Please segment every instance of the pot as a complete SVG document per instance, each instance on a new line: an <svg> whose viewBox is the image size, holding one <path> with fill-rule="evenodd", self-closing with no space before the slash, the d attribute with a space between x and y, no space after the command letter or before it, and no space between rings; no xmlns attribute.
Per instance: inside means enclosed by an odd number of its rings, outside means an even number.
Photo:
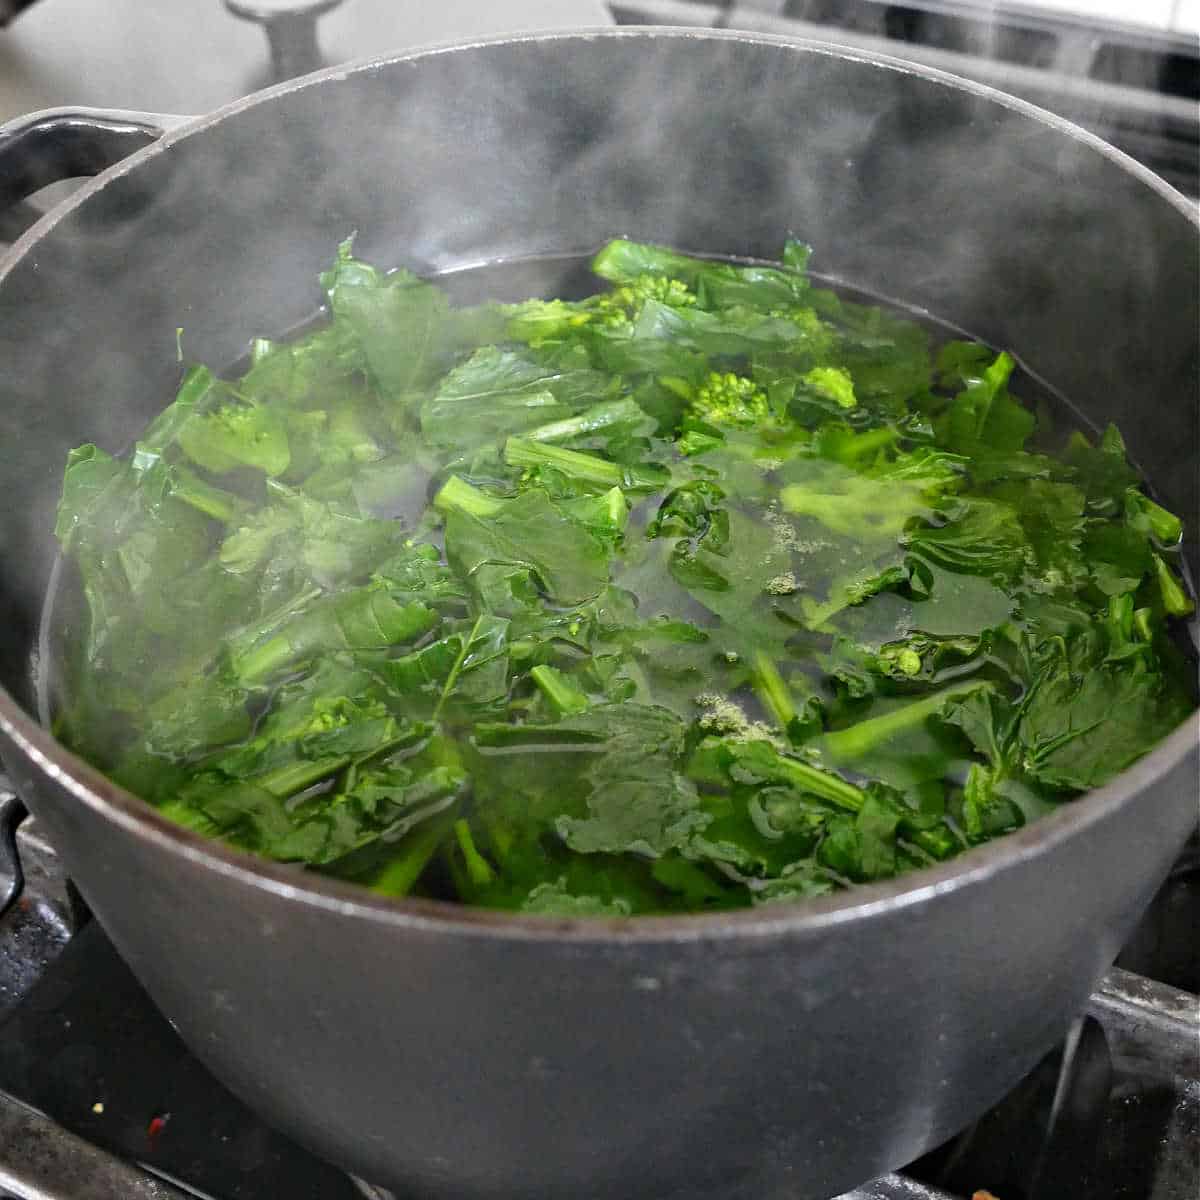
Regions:
<svg viewBox="0 0 1200 1200"><path fill-rule="evenodd" d="M617 233L714 254L772 256L790 230L816 245L823 270L876 294L901 297L1017 353L1100 425L1115 420L1167 506L1196 517L1198 220L1181 196L1099 140L1019 101L936 72L831 46L725 33L644 29L509 38L412 54L313 74L178 127L105 172L27 234L0 265L0 476L6 624L0 655L0 749L17 788L51 835L88 903L164 1013L213 1072L281 1129L362 1176L406 1194L434 1197L813 1198L830 1195L910 1160L984 1112L1061 1037L1149 901L1196 819L1197 727L1194 717L1117 780L1034 825L925 873L804 904L715 916L573 921L516 916L412 899L397 902L253 858L181 830L66 751L36 719L38 618L54 558L53 509L67 448L90 439L118 449L171 397L177 382L176 326L199 361L232 362L251 333L281 333L312 312L318 274L338 240L357 229L361 256L430 273L488 261L590 250ZM153 123L108 124L106 137L151 139Z"/></svg>

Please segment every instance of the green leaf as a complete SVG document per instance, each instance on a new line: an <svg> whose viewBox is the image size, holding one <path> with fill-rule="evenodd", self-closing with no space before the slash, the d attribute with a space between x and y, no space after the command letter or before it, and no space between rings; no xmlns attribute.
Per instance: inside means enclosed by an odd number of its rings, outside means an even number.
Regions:
<svg viewBox="0 0 1200 1200"><path fill-rule="evenodd" d="M1025 822L1021 809L1001 793L999 785L1003 783L1003 776L973 762L964 787L962 803L963 829L968 840L974 845L1016 830Z"/></svg>
<svg viewBox="0 0 1200 1200"><path fill-rule="evenodd" d="M564 837L571 837L595 852L613 845L626 835L637 853L659 853L701 822L694 795L685 783L675 781L675 768L683 751L684 724L678 716L663 708L626 703L601 705L551 724L482 723L475 727L473 742L488 767L476 777L483 805L492 800L508 808L514 821L547 821ZM656 825L651 810L656 788L671 798ZM610 799L617 792L643 806L638 816L621 814L625 806ZM542 791L537 790L542 777L560 770L566 773ZM543 770L530 771L534 764L542 764Z"/></svg>
<svg viewBox="0 0 1200 1200"><path fill-rule="evenodd" d="M711 264L706 260L680 254L665 247L621 239L613 239L592 259L591 269L597 276L615 283L631 283L644 274L665 275L690 284Z"/></svg>
<svg viewBox="0 0 1200 1200"><path fill-rule="evenodd" d="M267 635L234 648L231 655L231 666L237 678L246 686L261 683L281 671L331 649L367 650L383 649L414 640L437 624L437 614L419 601L412 601L379 584L372 584L328 597L292 614L277 628L269 629Z"/></svg>
<svg viewBox="0 0 1200 1200"><path fill-rule="evenodd" d="M1123 522L1107 521L1092 521L1084 534L1082 546L1083 556L1090 566L1093 583L1107 596L1117 595L1134 590L1153 566L1153 556L1145 537Z"/></svg>
<svg viewBox="0 0 1200 1200"><path fill-rule="evenodd" d="M1030 653L1024 695L1018 704L989 694L985 703L979 694L947 708L946 719L961 728L999 774L1022 775L1052 790L1074 792L1100 786L1133 762L1181 721L1191 705L1178 686L1154 669L1132 669L1104 661L1107 637L1095 636L1100 631L1090 626L1068 638L1050 637Z"/></svg>
<svg viewBox="0 0 1200 1200"><path fill-rule="evenodd" d="M70 450L65 471L62 494L58 502L55 535L64 551L71 551L78 528L94 522L97 509L103 510L118 491L123 489L128 479L128 468L91 443Z"/></svg>
<svg viewBox="0 0 1200 1200"><path fill-rule="evenodd" d="M420 404L421 431L426 440L435 447L464 449L561 419L572 412L572 405L560 401L547 385L562 380L559 374L515 355L489 347L476 351L472 358L445 376L434 393Z"/></svg>
<svg viewBox="0 0 1200 1200"><path fill-rule="evenodd" d="M630 915L632 910L628 901L620 897L610 900L593 895L575 895L568 891L565 875L553 883L540 883L532 889L520 906L522 912L555 917L621 917Z"/></svg>
<svg viewBox="0 0 1200 1200"><path fill-rule="evenodd" d="M1096 664L1087 653L1081 638L1068 647L1055 639L1039 655L1038 667L1018 725L1022 768L1033 778L1055 789L1084 790L1102 785L1141 756L1150 746L1173 730L1191 707L1186 698L1157 673L1122 670L1119 666Z"/></svg>
<svg viewBox="0 0 1200 1200"><path fill-rule="evenodd" d="M929 569L926 596L913 602L901 619L907 630L942 638L974 637L1004 625L1014 612L1016 605L1011 595L993 583L977 576L960 574L934 567Z"/></svg>
<svg viewBox="0 0 1200 1200"><path fill-rule="evenodd" d="M979 376L967 378L965 386L944 414L935 421L935 431L939 445L960 454L990 454L1020 450L1036 426L1036 418L1019 404L1008 392L1007 383L1015 364L1009 355L1002 353Z"/></svg>
<svg viewBox="0 0 1200 1200"><path fill-rule="evenodd" d="M1118 430L1110 424L1096 447L1081 431L1073 432L1062 454L1063 466L1058 468L1082 489L1087 497L1089 515L1115 516L1122 509L1127 489L1138 482L1137 474L1127 461L1125 443Z"/></svg>
<svg viewBox="0 0 1200 1200"><path fill-rule="evenodd" d="M449 318L449 302L443 292L404 270L385 276L351 257L349 241L340 246L337 262L320 278L335 319L351 332L361 346L372 376L385 396L394 401L402 401L436 375L444 354L455 347L455 329Z"/></svg>
<svg viewBox="0 0 1200 1200"><path fill-rule="evenodd" d="M499 507L485 518L455 507L446 517L446 546L449 562L460 575L469 579L484 564L526 567L534 573L548 596L562 604L579 604L596 597L608 581L610 550L586 527L573 521L538 488L508 500L498 501Z"/></svg>
<svg viewBox="0 0 1200 1200"><path fill-rule="evenodd" d="M663 771L649 764L624 763L616 768L611 779L601 787L593 788L588 801L588 816L581 818L562 816L556 820L555 829L571 849L581 853L626 853L656 857L686 844L694 832L704 828L708 820L700 808L694 785L679 775Z"/></svg>

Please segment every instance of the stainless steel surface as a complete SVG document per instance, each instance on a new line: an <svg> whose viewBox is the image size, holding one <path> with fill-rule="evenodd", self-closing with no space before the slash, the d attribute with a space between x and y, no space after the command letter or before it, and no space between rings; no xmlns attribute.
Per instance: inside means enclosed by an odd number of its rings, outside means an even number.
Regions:
<svg viewBox="0 0 1200 1200"><path fill-rule="evenodd" d="M69 756L5 698L6 755L19 789L51 833L114 941L199 1056L282 1128L372 1179L445 1197L571 1194L776 1198L824 1195L908 1160L990 1105L1063 1034L1167 870L1195 818L1195 732L1191 723L1109 787L1004 841L922 877L792 909L715 918L551 924L415 901L399 905L248 859L177 830ZM95 421L94 394L121 396L105 436L116 445L157 407L177 373L172 332L183 309L199 357L228 362L254 324L285 328L311 308L311 279L339 232L358 227L364 255L398 253L421 270L593 245L614 231L728 253L769 254L790 228L824 248L824 265L868 287L953 315L987 339L1013 345L1100 421L1119 419L1169 505L1193 511L1196 215L1135 167L1052 119L958 83L819 47L659 33L501 42L314 78L169 137L100 183L8 258L0 285L0 348L12 367L0 380L0 420L20 429L21 456L0 462L0 486L21 490L27 508L2 529L22 575L4 581L14 617L2 677L29 704L28 644L45 579L48 504L62 451ZM1003 189L978 185L1005 149ZM1142 420L1148 396L1161 397L1165 422ZM315 145L325 171L316 189L306 173ZM1154 353L1130 355L1149 329Z"/></svg>
<svg viewBox="0 0 1200 1200"><path fill-rule="evenodd" d="M890 1174L844 1194L835 1200L956 1200L942 1190L901 1175Z"/></svg>
<svg viewBox="0 0 1200 1200"><path fill-rule="evenodd" d="M1162 1130L1151 1194L1146 1200L1193 1200L1200 1192L1200 1083L1193 1078L1182 1087L1165 1126Z"/></svg>
<svg viewBox="0 0 1200 1200"><path fill-rule="evenodd" d="M1119 969L1113 969L1091 999L1087 1010L1100 1021L1105 1031L1116 1068L1132 1078L1148 1081L1171 1100L1165 1107L1157 1144L1144 1146L1140 1151L1153 1159L1152 1181L1147 1200L1193 1200L1200 1192L1200 997Z"/></svg>

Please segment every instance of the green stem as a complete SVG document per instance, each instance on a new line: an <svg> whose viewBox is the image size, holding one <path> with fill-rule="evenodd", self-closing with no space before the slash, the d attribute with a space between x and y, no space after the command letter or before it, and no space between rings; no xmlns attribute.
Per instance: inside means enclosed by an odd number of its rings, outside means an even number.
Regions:
<svg viewBox="0 0 1200 1200"><path fill-rule="evenodd" d="M1133 618L1134 626L1141 640L1147 643L1153 642L1153 616L1150 608L1140 608L1134 611Z"/></svg>
<svg viewBox="0 0 1200 1200"><path fill-rule="evenodd" d="M1182 525L1180 519L1135 488L1129 488L1126 493L1128 505L1136 509L1146 518L1155 539L1164 546L1173 546L1179 541L1182 531Z"/></svg>
<svg viewBox="0 0 1200 1200"><path fill-rule="evenodd" d="M621 423L645 418L644 412L633 399L626 397L621 399L596 405L582 413L537 427L524 434L525 440L541 443L555 442L605 429Z"/></svg>
<svg viewBox="0 0 1200 1200"><path fill-rule="evenodd" d="M304 609L321 595L320 588L311 588L286 601L253 625L248 626L230 638L228 643L231 660L236 661L250 652L256 643L278 628L290 617Z"/></svg>
<svg viewBox="0 0 1200 1200"><path fill-rule="evenodd" d="M233 525L245 514L246 506L240 498L224 490L209 484L186 468L176 467L171 470L169 489L172 496L229 527Z"/></svg>
<svg viewBox="0 0 1200 1200"><path fill-rule="evenodd" d="M486 618L481 615L476 621L468 635L463 638L459 652L450 670L432 715L431 720L436 723L439 719L443 709L456 684L459 675L476 637L481 623Z"/></svg>
<svg viewBox="0 0 1200 1200"><path fill-rule="evenodd" d="M509 437L505 443L504 458L509 465L521 467L549 466L558 470L573 479L606 487L656 488L662 485L662 479L642 469L612 462L594 455L524 438Z"/></svg>
<svg viewBox="0 0 1200 1200"><path fill-rule="evenodd" d="M848 588L843 584L837 584L841 598L837 599L831 598L823 603L811 602L802 602L802 609L806 623L809 629L815 631L821 631L829 620L840 612L851 606L851 601L848 595Z"/></svg>
<svg viewBox="0 0 1200 1200"><path fill-rule="evenodd" d="M159 458L164 450L177 440L179 433L198 411L206 400L210 391L218 386L218 381L208 368L201 366L192 366L186 371L174 401L154 419L143 433L138 445L138 453Z"/></svg>
<svg viewBox="0 0 1200 1200"><path fill-rule="evenodd" d="M523 438L509 437L505 443L504 454L505 462L518 467L553 466L573 478L610 487L622 484L624 473L622 467L617 464L593 455Z"/></svg>
<svg viewBox="0 0 1200 1200"><path fill-rule="evenodd" d="M253 687L291 662L296 656L296 647L287 634L278 634L236 657L233 662L234 671L240 683L248 687Z"/></svg>
<svg viewBox="0 0 1200 1200"><path fill-rule="evenodd" d="M954 696L959 696L991 686L985 682L978 681L965 685L951 685L898 709L838 731L826 734L820 741L821 748L835 761L846 762L854 760L888 739L922 724L928 717L937 713Z"/></svg>
<svg viewBox="0 0 1200 1200"><path fill-rule="evenodd" d="M493 516L500 512L503 508L505 501L499 498L491 496L469 484L459 476L453 474L445 483L435 496L432 503L434 508L444 514L457 510L481 518Z"/></svg>
<svg viewBox="0 0 1200 1200"><path fill-rule="evenodd" d="M529 674L560 718L585 711L589 706L589 701L586 695L575 687L567 677L553 667L546 665L538 665L531 669Z"/></svg>
<svg viewBox="0 0 1200 1200"><path fill-rule="evenodd" d="M892 444L898 439L898 432L891 426L886 426L854 435L848 446L848 456L856 460Z"/></svg>
<svg viewBox="0 0 1200 1200"><path fill-rule="evenodd" d="M159 812L176 823L208 837L219 837L222 829L203 813L176 799L173 799L157 806Z"/></svg>
<svg viewBox="0 0 1200 1200"><path fill-rule="evenodd" d="M280 799L292 796L345 768L352 761L348 755L298 761L270 772L250 782Z"/></svg>
<svg viewBox="0 0 1200 1200"><path fill-rule="evenodd" d="M233 652L231 665L240 683L246 686L256 685L284 667L324 650L343 649L356 650L379 649L409 641L429 629L436 622L436 614L419 602L401 604L383 587L368 585L325 600L300 613L276 633L259 644ZM243 637L238 645L246 645Z"/></svg>
<svg viewBox="0 0 1200 1200"><path fill-rule="evenodd" d="M446 832L445 822L431 821L405 840L403 852L388 862L368 884L371 890L386 896L406 896L418 880L437 850Z"/></svg>
<svg viewBox="0 0 1200 1200"><path fill-rule="evenodd" d="M862 808L863 794L860 789L833 774L794 759L779 756L776 771L777 777L801 790L815 795L849 811L857 813Z"/></svg>
<svg viewBox="0 0 1200 1200"><path fill-rule="evenodd" d="M754 653L753 679L755 690L764 705L785 732L797 714L787 683L780 674L773 660L764 652L759 650Z"/></svg>
<svg viewBox="0 0 1200 1200"><path fill-rule="evenodd" d="M475 887L486 887L494 881L495 877L494 871L475 846L468 823L464 818L456 820L453 827L455 836L463 856L469 878Z"/></svg>
<svg viewBox="0 0 1200 1200"><path fill-rule="evenodd" d="M803 603L803 613L808 627L814 631L822 629L834 615L849 607L863 603L873 595L906 581L909 576L905 567L892 567L865 581L861 578L845 577L836 581L831 588L829 599L822 603L809 602Z"/></svg>
<svg viewBox="0 0 1200 1200"><path fill-rule="evenodd" d="M1178 617L1190 615L1194 608L1194 604L1171 569L1160 555L1154 554L1154 567L1164 608L1168 615Z"/></svg>

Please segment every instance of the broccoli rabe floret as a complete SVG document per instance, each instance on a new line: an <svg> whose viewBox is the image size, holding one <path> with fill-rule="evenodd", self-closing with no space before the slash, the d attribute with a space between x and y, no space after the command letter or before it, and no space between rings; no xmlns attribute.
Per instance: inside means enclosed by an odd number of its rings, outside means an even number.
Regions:
<svg viewBox="0 0 1200 1200"><path fill-rule="evenodd" d="M817 360L827 359L834 351L837 343L837 333L831 325L821 319L815 309L804 306L770 310L770 316L789 320L797 326L803 336L803 347Z"/></svg>
<svg viewBox="0 0 1200 1200"><path fill-rule="evenodd" d="M770 419L771 413L766 394L750 379L730 372L714 373L708 375L695 393L690 403L689 412L691 416L707 424L721 427L752 428L762 425Z"/></svg>
<svg viewBox="0 0 1200 1200"><path fill-rule="evenodd" d="M582 305L557 299L548 300L532 299L519 303L505 306L503 310L507 317L506 336L512 340L526 342L534 346L563 337L592 321L592 314Z"/></svg>
<svg viewBox="0 0 1200 1200"><path fill-rule="evenodd" d="M673 308L694 307L698 301L695 293L682 281L661 275L643 274L628 283L596 296L589 303L598 323L607 326L623 326L636 320L646 302L652 300Z"/></svg>
<svg viewBox="0 0 1200 1200"><path fill-rule="evenodd" d="M207 470L220 474L242 466L257 468L271 476L283 474L289 467L291 459L287 430L282 419L275 410L260 406L230 403L193 418L182 426L178 433L179 444L190 459Z"/></svg>
<svg viewBox="0 0 1200 1200"><path fill-rule="evenodd" d="M646 303L652 300L673 308L693 307L697 302L696 294L681 280L648 273L637 276L629 282L579 302L534 299L503 307L507 319L506 334L511 339L537 345L568 336L582 327L591 324L608 329L626 329L636 321Z"/></svg>
<svg viewBox="0 0 1200 1200"><path fill-rule="evenodd" d="M857 404L852 377L846 370L836 367L825 366L812 368L802 378L802 382L813 391L832 400L844 409L853 409Z"/></svg>

